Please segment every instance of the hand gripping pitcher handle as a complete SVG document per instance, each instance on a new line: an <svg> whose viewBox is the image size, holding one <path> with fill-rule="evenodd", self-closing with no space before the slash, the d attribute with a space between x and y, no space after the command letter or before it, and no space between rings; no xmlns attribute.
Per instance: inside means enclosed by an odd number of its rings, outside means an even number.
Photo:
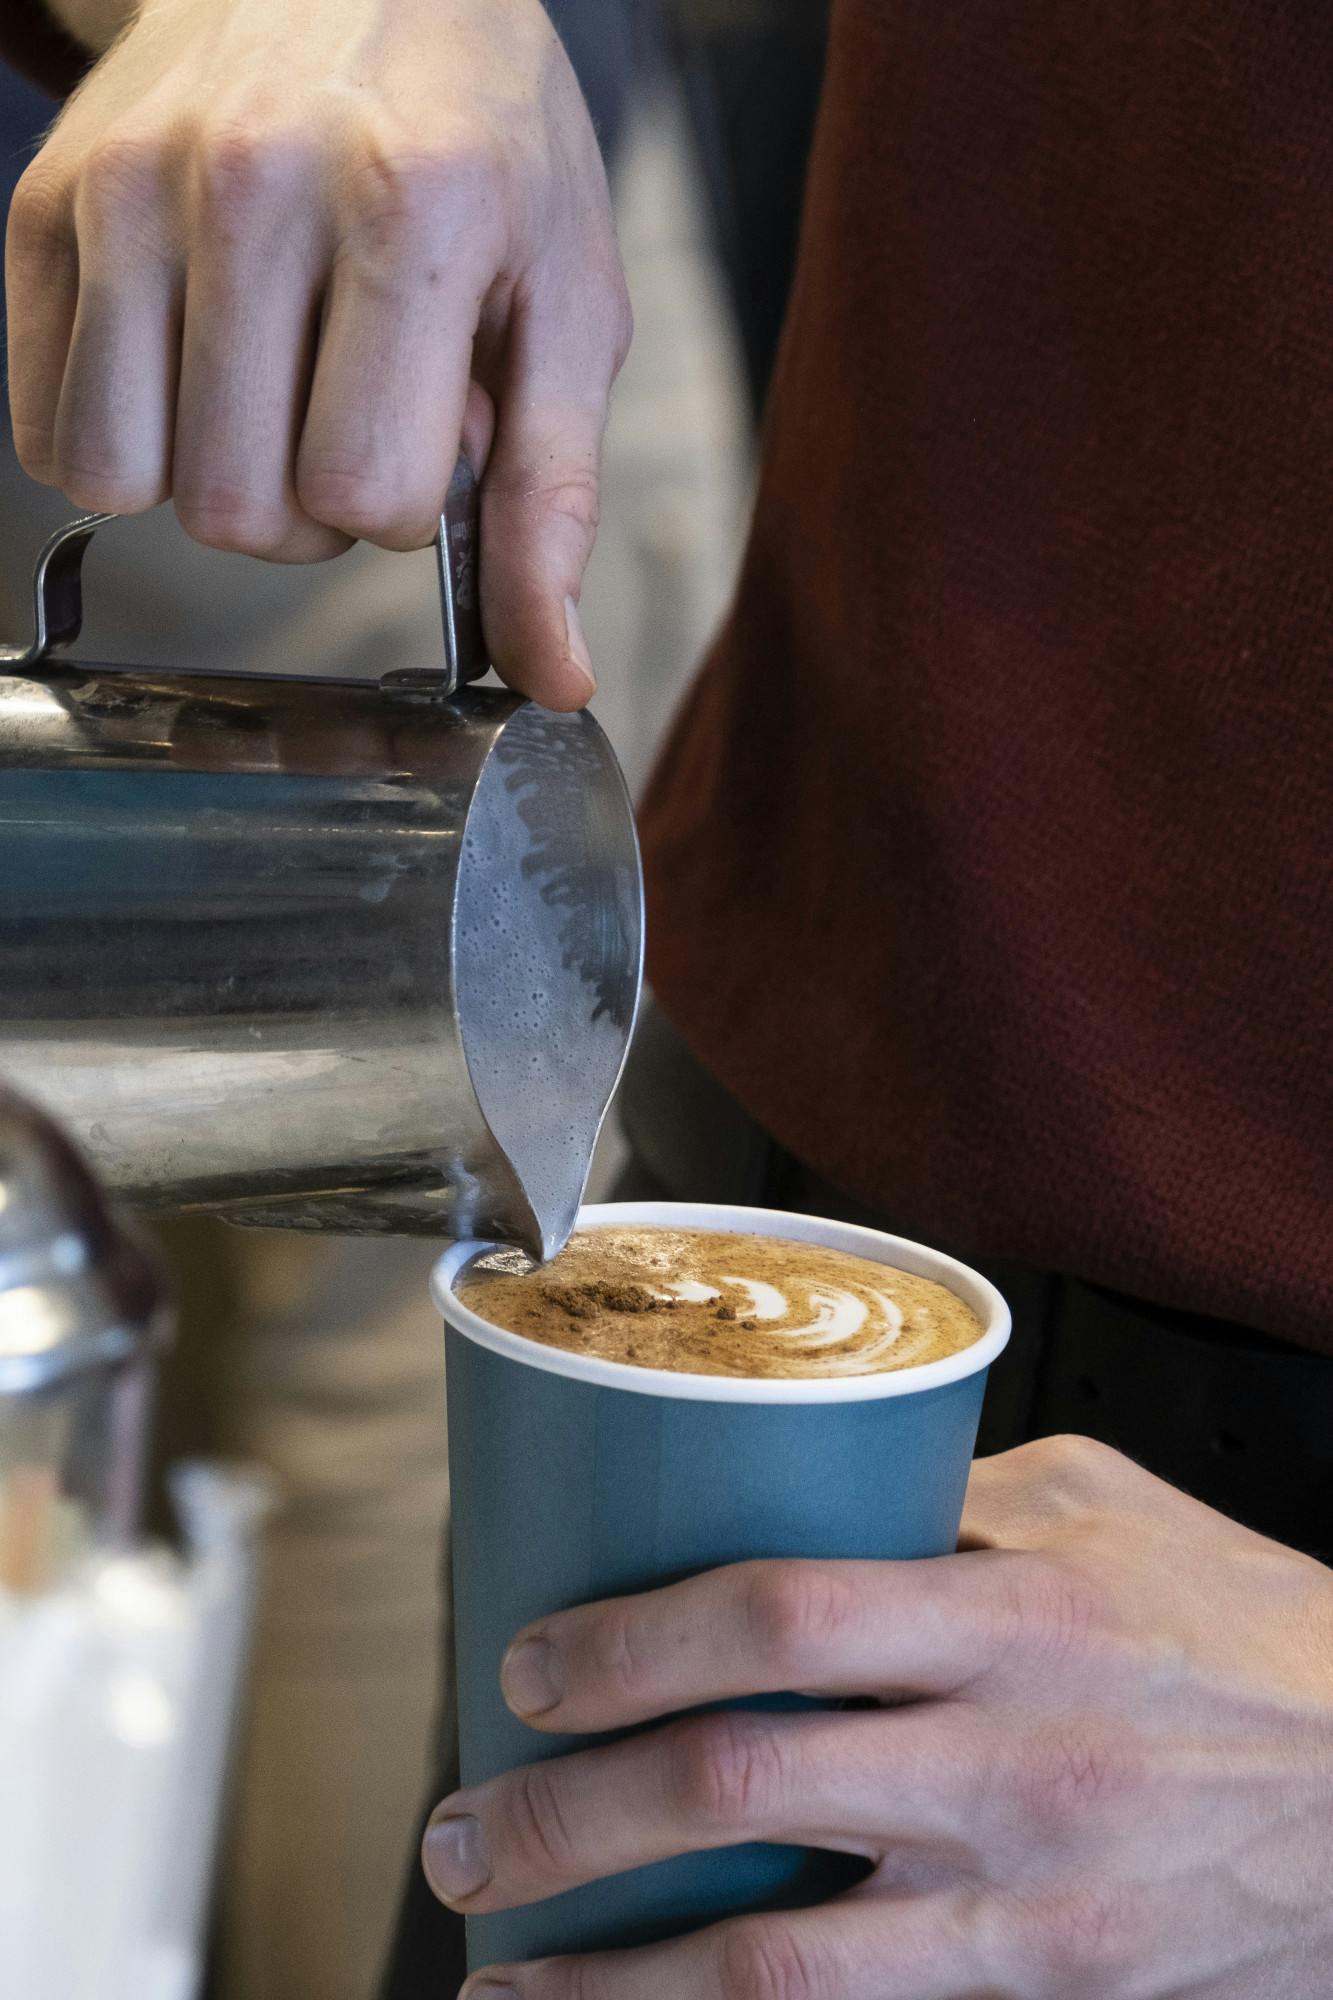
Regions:
<svg viewBox="0 0 1333 2000"><path fill-rule="evenodd" d="M444 670L403 669L382 676L381 684L389 693L446 700L466 684L484 677L490 664L481 623L479 583L479 495L477 479L467 458L460 456L447 492L434 543L442 617ZM65 524L50 537L38 556L33 577L33 639L26 648L0 648L0 664L19 670L33 670L78 639L83 619L82 560L95 531L121 517L97 512Z"/></svg>

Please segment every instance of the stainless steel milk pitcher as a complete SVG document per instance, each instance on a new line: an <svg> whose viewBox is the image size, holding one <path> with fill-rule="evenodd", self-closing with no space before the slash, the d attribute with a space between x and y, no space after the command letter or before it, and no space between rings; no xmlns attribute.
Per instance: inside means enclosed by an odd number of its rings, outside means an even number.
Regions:
<svg viewBox="0 0 1333 2000"><path fill-rule="evenodd" d="M37 567L34 643L0 658L0 1074L60 1118L108 1186L141 1212L211 1209L236 1220L319 1229L497 1236L549 1256L572 1228L597 1133L627 1049L641 982L642 888L632 811L613 751L591 716L551 714L503 690L464 685L486 667L476 608L474 488L460 473L438 539L446 661L359 682L118 667L53 659L80 628L80 557L102 516L72 524L48 544Z"/></svg>

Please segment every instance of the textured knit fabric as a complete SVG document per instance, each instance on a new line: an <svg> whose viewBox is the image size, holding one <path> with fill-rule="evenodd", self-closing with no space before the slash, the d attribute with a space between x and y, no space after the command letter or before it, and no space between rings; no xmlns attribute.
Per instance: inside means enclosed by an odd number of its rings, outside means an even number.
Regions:
<svg viewBox="0 0 1333 2000"><path fill-rule="evenodd" d="M839 0L792 315L770 407L755 528L734 613L661 762L646 808L651 975L665 1009L710 1068L787 1147L849 1193L946 1239L1333 1350L1333 1104L1330 1099L1333 764L1333 11L1308 0Z"/></svg>

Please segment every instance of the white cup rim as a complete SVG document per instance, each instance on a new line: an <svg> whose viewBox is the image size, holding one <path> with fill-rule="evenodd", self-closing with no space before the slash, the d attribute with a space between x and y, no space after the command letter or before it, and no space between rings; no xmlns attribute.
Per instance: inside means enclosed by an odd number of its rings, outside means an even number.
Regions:
<svg viewBox="0 0 1333 2000"><path fill-rule="evenodd" d="M1008 1305L997 1289L978 1272L939 1251L883 1231L812 1216L737 1205L646 1201L585 1205L580 1212L576 1227L659 1226L767 1235L839 1249L941 1283L975 1311L986 1330L972 1346L940 1360L892 1371L858 1376L772 1379L723 1377L653 1369L569 1353L492 1325L463 1304L453 1291L453 1281L471 1261L498 1245L486 1242L454 1243L437 1261L431 1273L431 1296L450 1326L481 1347L521 1364L590 1386L679 1400L731 1403L817 1405L878 1401L943 1388L988 1368L1007 1344L1012 1324Z"/></svg>

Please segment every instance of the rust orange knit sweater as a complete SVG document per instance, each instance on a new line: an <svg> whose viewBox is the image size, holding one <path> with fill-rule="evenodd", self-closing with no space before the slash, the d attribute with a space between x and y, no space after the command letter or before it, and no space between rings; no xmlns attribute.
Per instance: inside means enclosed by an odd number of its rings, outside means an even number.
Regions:
<svg viewBox="0 0 1333 2000"><path fill-rule="evenodd" d="M768 420L755 525L735 611L668 745L643 816L650 884L650 971L664 1008L716 1074L806 1163L921 1230L1333 1350L1333 702L1333 11L1269 0L840 0L797 285Z"/></svg>

